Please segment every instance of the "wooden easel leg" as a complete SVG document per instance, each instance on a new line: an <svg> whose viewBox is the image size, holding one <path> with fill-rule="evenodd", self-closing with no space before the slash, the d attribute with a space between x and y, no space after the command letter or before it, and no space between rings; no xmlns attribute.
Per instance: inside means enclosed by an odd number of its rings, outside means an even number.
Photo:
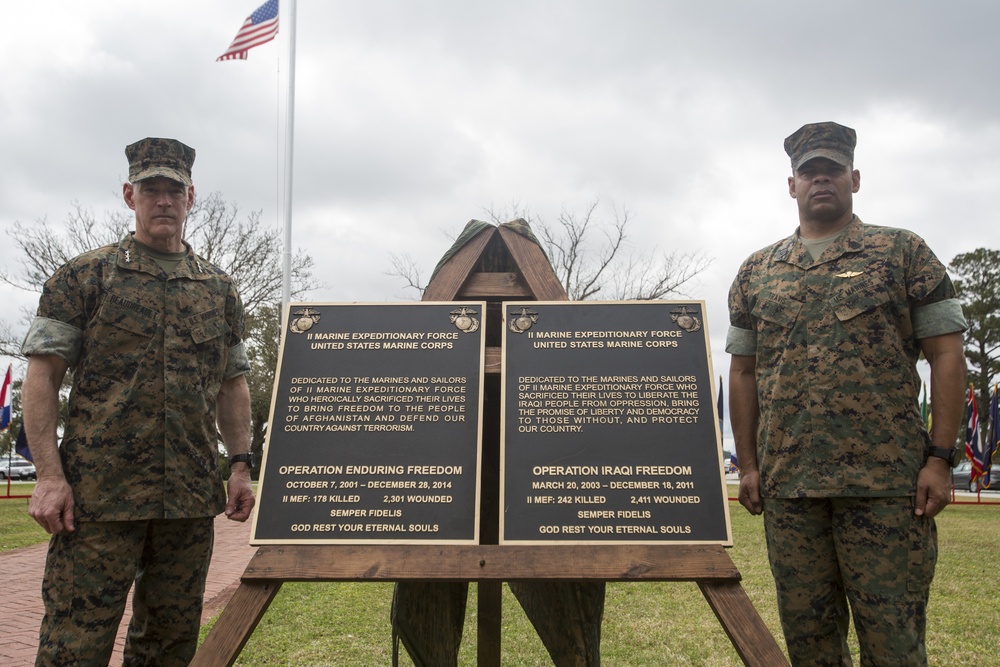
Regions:
<svg viewBox="0 0 1000 667"><path fill-rule="evenodd" d="M724 629L745 665L749 667L769 667L776 666L787 667L789 663L739 582L731 581L714 582L710 581L698 581L699 587Z"/></svg>
<svg viewBox="0 0 1000 667"><path fill-rule="evenodd" d="M191 662L191 667L231 667L282 585L281 581L244 581L239 586Z"/></svg>
<svg viewBox="0 0 1000 667"><path fill-rule="evenodd" d="M493 581L479 581L477 588L478 593L477 598L478 617L477 630L477 667L500 667L501 632L502 614L502 583Z"/></svg>

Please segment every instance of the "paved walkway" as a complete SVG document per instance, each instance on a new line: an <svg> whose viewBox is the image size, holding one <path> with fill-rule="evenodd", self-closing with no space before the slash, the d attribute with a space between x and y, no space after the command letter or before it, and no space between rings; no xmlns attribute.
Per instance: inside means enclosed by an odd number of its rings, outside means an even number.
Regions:
<svg viewBox="0 0 1000 667"><path fill-rule="evenodd" d="M29 667L34 664L37 647L38 631L43 613L40 587L44 566L47 543L0 553L0 570L4 583L0 599L0 663L6 667ZM203 623L223 609L237 587L239 579L257 548L248 545L251 520L243 524L229 521L220 515L215 522L215 546L206 584L205 603L202 619ZM110 664L115 667L121 664L125 633L131 614L131 599L129 599L118 634L115 651Z"/></svg>

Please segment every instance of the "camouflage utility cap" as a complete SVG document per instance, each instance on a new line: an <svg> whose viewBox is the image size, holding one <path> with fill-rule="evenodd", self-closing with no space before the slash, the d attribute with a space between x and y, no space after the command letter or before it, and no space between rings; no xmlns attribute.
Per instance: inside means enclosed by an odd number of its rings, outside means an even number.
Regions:
<svg viewBox="0 0 1000 667"><path fill-rule="evenodd" d="M791 159L791 166L795 170L809 160L819 157L827 158L847 168L853 164L854 154L857 139L855 130L832 122L806 124L784 140L784 149Z"/></svg>
<svg viewBox="0 0 1000 667"><path fill-rule="evenodd" d="M129 162L129 181L133 183L145 179L158 176L166 177L188 186L192 184L191 170L195 157L196 150L174 139L160 138L145 138L126 147L125 152Z"/></svg>

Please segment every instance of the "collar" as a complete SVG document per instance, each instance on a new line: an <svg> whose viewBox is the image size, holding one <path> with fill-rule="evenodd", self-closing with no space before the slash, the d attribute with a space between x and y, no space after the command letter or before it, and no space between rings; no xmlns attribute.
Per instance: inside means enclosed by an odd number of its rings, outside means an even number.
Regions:
<svg viewBox="0 0 1000 667"><path fill-rule="evenodd" d="M118 244L117 257L117 266L131 270L141 271L158 277L166 275L150 256L139 248L133 237L133 232L129 232ZM170 278L184 278L196 280L206 280L210 275L207 270L209 266L207 262L196 255L188 242L184 241L185 256Z"/></svg>
<svg viewBox="0 0 1000 667"><path fill-rule="evenodd" d="M822 261L814 260L800 237L798 229L790 236L777 244L773 256L773 262L785 262L794 266L804 269L834 260L849 252L858 252L864 249L864 224L858 216L854 215L841 236L834 241L822 256Z"/></svg>

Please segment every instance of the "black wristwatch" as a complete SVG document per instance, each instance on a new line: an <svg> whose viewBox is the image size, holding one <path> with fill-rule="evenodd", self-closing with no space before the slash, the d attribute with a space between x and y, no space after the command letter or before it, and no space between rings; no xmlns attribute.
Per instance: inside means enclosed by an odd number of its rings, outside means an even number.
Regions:
<svg viewBox="0 0 1000 667"><path fill-rule="evenodd" d="M229 462L230 466L235 463L239 463L242 462L247 464L248 468L253 468L254 460L252 452L250 453L246 453L234 455L229 458Z"/></svg>
<svg viewBox="0 0 1000 667"><path fill-rule="evenodd" d="M927 449L927 457L933 457L940 458L946 461L951 468L955 468L962 459L963 451L956 447L947 448L943 447L932 446Z"/></svg>

